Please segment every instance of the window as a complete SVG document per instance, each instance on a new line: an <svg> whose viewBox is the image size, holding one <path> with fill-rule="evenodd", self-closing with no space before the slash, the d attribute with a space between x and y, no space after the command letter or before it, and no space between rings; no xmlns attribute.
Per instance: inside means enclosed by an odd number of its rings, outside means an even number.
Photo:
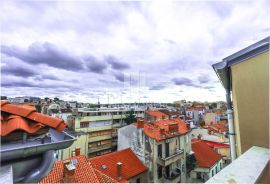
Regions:
<svg viewBox="0 0 270 184"><path fill-rule="evenodd" d="M159 166L158 164L158 178L159 180L162 176L162 166Z"/></svg>
<svg viewBox="0 0 270 184"><path fill-rule="evenodd" d="M169 151L170 147L169 149L169 143L165 143L165 154L166 158L170 156L170 149Z"/></svg>
<svg viewBox="0 0 270 184"><path fill-rule="evenodd" d="M84 128L89 127L89 122L80 122L80 128Z"/></svg>
<svg viewBox="0 0 270 184"><path fill-rule="evenodd" d="M136 183L140 183L140 178L137 178Z"/></svg>
<svg viewBox="0 0 270 184"><path fill-rule="evenodd" d="M159 145L158 146L158 157L162 158L162 144L161 144Z"/></svg>
<svg viewBox="0 0 270 184"><path fill-rule="evenodd" d="M215 167L216 175L218 172L218 166Z"/></svg>
<svg viewBox="0 0 270 184"><path fill-rule="evenodd" d="M189 143L189 136L187 136L189 135L185 136L185 139L186 143Z"/></svg>
<svg viewBox="0 0 270 184"><path fill-rule="evenodd" d="M214 168L212 171L212 176L214 176Z"/></svg>

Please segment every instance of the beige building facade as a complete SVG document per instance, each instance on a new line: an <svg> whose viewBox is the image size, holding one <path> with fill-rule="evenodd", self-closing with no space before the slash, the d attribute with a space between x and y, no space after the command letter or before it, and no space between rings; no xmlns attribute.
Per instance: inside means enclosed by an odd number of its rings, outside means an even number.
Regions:
<svg viewBox="0 0 270 184"><path fill-rule="evenodd" d="M233 127L235 131L230 133L234 137L236 144L233 145L236 149L237 158L253 146L257 146L267 148L269 149L269 91L269 57L269 41L270 37L268 37L228 57L223 59L223 62L218 63L213 66L224 87L227 92L227 103L232 101L233 117ZM262 181L270 181L269 170L269 165L268 167L262 176ZM232 99L230 99L230 91L232 94Z"/></svg>

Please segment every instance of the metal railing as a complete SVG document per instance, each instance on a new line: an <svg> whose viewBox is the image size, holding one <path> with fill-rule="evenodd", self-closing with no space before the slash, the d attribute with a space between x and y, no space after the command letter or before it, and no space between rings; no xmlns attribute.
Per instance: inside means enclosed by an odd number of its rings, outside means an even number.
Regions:
<svg viewBox="0 0 270 184"><path fill-rule="evenodd" d="M167 176L165 173L164 178L168 180L173 180L179 176L181 175L181 170L178 168L173 169L171 172L170 170L170 174Z"/></svg>

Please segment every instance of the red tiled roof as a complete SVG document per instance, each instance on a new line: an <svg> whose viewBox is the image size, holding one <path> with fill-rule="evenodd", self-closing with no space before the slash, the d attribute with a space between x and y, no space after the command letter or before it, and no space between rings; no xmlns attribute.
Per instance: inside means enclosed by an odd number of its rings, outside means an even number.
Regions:
<svg viewBox="0 0 270 184"><path fill-rule="evenodd" d="M76 167L74 175L74 182L77 183L111 183L116 182L116 181L102 173L99 172L94 169L92 165L83 154L78 156L75 156L65 160L72 160L76 159L78 163L74 166ZM64 160L60 160L62 161L57 161L54 166L50 173L39 182L39 183L43 184L44 183L61 183L63 182L64 172Z"/></svg>
<svg viewBox="0 0 270 184"><path fill-rule="evenodd" d="M96 174L101 184L102 183L117 183L117 181L105 174L98 170L94 168Z"/></svg>
<svg viewBox="0 0 270 184"><path fill-rule="evenodd" d="M177 119L167 119L169 120L164 120L156 121L154 124L154 125L146 123L144 125L144 132L147 136L155 139L158 141L159 141L172 137L176 136L175 132L174 130L174 133L171 132L170 127L175 126L174 128L178 129L176 131L179 134L184 134L188 132L188 129L186 125L183 120Z"/></svg>
<svg viewBox="0 0 270 184"><path fill-rule="evenodd" d="M6 120L4 118L1 126L1 136L5 136L14 131L15 130L23 130L28 133L34 133L38 131L40 129L45 126L46 125L44 125L40 123L31 123L29 122L25 119L20 116L13 115L9 115Z"/></svg>
<svg viewBox="0 0 270 184"><path fill-rule="evenodd" d="M5 101L1 101L1 136L4 136L16 130L22 130L29 133L34 133L36 132L43 127L46 126L52 127L58 131L63 131L66 126L66 125L63 120L45 115L37 112L36 111L33 107L29 106L10 104L9 102Z"/></svg>
<svg viewBox="0 0 270 184"><path fill-rule="evenodd" d="M213 124L214 125L210 125L206 128L210 131L213 131L215 133L221 133L226 132L228 131L227 122L225 121L221 121L221 122Z"/></svg>
<svg viewBox="0 0 270 184"><path fill-rule="evenodd" d="M122 163L122 167L121 171L122 179L118 182L126 182L131 178L136 176L146 171L147 169L132 151L130 148L128 148L123 150L115 152L100 156L92 158L89 159L94 168L109 176L114 179L118 181L117 172L117 163L120 162ZM106 169L102 169L102 165L106 165Z"/></svg>
<svg viewBox="0 0 270 184"><path fill-rule="evenodd" d="M197 161L198 166L204 168L210 168L223 157L209 147L206 143L200 140L193 140L192 143L192 150L194 153L195 157Z"/></svg>
<svg viewBox="0 0 270 184"><path fill-rule="evenodd" d="M203 140L203 142L204 142L209 146L215 148L229 148L230 147L229 144L218 143L216 142L209 141Z"/></svg>
<svg viewBox="0 0 270 184"><path fill-rule="evenodd" d="M148 114L151 116L158 118L164 118L162 117L168 118L168 114L167 116L166 114L161 112L157 110L148 110L144 112Z"/></svg>
<svg viewBox="0 0 270 184"><path fill-rule="evenodd" d="M140 121L139 122L131 123L138 128L144 128L144 122Z"/></svg>

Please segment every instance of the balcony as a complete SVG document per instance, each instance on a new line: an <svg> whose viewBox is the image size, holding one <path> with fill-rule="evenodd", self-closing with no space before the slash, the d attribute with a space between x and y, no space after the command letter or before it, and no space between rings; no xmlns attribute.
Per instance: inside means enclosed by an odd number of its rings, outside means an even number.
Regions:
<svg viewBox="0 0 270 184"><path fill-rule="evenodd" d="M170 174L168 177L165 173L164 177L165 181L163 182L170 183L176 183L180 182L181 178L180 175L181 177L181 170L178 168L173 169L170 173Z"/></svg>
<svg viewBox="0 0 270 184"><path fill-rule="evenodd" d="M180 159L185 155L183 154L184 152L182 149L180 150L177 149L176 151L169 156L164 158L160 157L158 157L157 163L163 166L167 166L175 162Z"/></svg>
<svg viewBox="0 0 270 184"><path fill-rule="evenodd" d="M114 128L118 128L122 127L126 125L126 123L114 123L113 126Z"/></svg>
<svg viewBox="0 0 270 184"><path fill-rule="evenodd" d="M118 135L117 131L116 133L115 131L113 134L112 132L112 137L117 137Z"/></svg>
<svg viewBox="0 0 270 184"><path fill-rule="evenodd" d="M88 153L92 153L97 152L102 150L111 149L112 146L111 143L110 144L106 144L94 147L92 147L88 149Z"/></svg>
<svg viewBox="0 0 270 184"><path fill-rule="evenodd" d="M254 146L247 151L218 173L207 181L207 183L264 183L269 182L269 178L266 178L268 172L266 167L269 163L270 157L270 149Z"/></svg>
<svg viewBox="0 0 270 184"><path fill-rule="evenodd" d="M106 134L108 135L96 136L91 137L93 136L89 137L89 138L88 142L94 142L104 140L111 139L112 138L111 134Z"/></svg>

